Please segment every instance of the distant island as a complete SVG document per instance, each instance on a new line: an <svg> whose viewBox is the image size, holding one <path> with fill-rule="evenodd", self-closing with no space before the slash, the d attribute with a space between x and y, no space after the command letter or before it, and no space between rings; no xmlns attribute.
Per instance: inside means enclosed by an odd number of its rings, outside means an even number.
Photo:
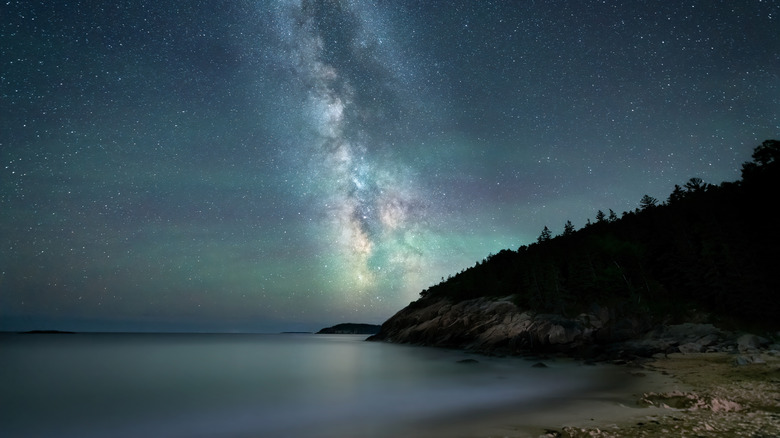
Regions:
<svg viewBox="0 0 780 438"><path fill-rule="evenodd" d="M52 330L32 330L28 331L18 332L20 334L73 334L77 333L72 331Z"/></svg>
<svg viewBox="0 0 780 438"><path fill-rule="evenodd" d="M334 326L321 329L317 334L360 334L373 335L378 333L381 327L380 325L357 323L342 323Z"/></svg>

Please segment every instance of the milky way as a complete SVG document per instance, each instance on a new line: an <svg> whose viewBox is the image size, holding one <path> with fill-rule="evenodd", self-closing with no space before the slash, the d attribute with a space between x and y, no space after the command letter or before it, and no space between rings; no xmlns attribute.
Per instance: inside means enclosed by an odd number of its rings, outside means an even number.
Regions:
<svg viewBox="0 0 780 438"><path fill-rule="evenodd" d="M382 111L392 106L387 103L366 105L365 100L375 100L375 92L398 99L395 88L401 81L386 67L392 64L382 50L382 25L365 17L371 10L362 10L354 3L335 4L310 2L288 4L277 10L277 28L285 45L283 53L293 72L307 100L303 108L309 132L297 153L304 158L314 201L321 214L315 218L314 227L323 227L319 240L330 268L325 275L344 289L333 297L353 306L372 306L389 293L408 293L419 287L419 274L423 266L422 249L414 236L428 233L424 221L425 212L432 204L423 202L409 170L392 157L378 152L392 147L383 135L376 135L365 127ZM385 77L385 84L371 83ZM351 65L359 59L361 66ZM395 122L388 117L387 124Z"/></svg>
<svg viewBox="0 0 780 438"><path fill-rule="evenodd" d="M741 165L764 139L780 137L780 41L777 37L778 2L674 2L338 1L332 0L99 2L4 2L0 38L0 329L173 330L311 330L343 321L379 323L416 298L422 290L500 250L534 242L545 225L557 235L568 219L579 229L600 210L621 213L635 208L645 193L663 201L675 186L697 176L712 184L738 179Z"/></svg>

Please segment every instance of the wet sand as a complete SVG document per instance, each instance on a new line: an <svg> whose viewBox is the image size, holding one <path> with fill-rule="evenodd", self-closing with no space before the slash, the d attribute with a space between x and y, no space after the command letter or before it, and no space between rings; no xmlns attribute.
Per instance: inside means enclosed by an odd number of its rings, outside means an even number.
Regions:
<svg viewBox="0 0 780 438"><path fill-rule="evenodd" d="M543 405L516 407L503 412L479 413L448 425L439 425L434 434L422 433L408 436L481 438L496 437L528 438L547 437L661 437L674 436L727 437L780 437L780 354L763 352L745 356L723 353L673 354L640 364L625 364L616 369L616 386L583 394L575 399L546 400ZM737 365L738 357L747 358L750 363Z"/></svg>

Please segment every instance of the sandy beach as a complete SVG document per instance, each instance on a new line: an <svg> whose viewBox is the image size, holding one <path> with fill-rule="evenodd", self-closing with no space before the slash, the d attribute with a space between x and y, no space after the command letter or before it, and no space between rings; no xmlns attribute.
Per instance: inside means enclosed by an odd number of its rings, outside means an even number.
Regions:
<svg viewBox="0 0 780 438"><path fill-rule="evenodd" d="M492 437L564 437L568 438L591 437L663 437L672 436L725 437L780 437L780 355L776 352L765 352L748 355L740 355L717 352L689 354L675 353L643 363L629 363L622 366L624 372L633 379L626 381L626 386L584 396L581 400L571 400L541 412L535 412L530 417L521 413L514 418L505 417L500 425L486 426L481 433L455 436Z"/></svg>
<svg viewBox="0 0 780 438"><path fill-rule="evenodd" d="M627 364L627 372L637 378L631 390L632 400L620 400L620 393L614 400L593 400L577 405L581 415L571 416L571 409L566 409L556 425L554 418L549 418L549 427L544 430L533 430L527 427L514 437L656 437L679 436L734 437L780 437L780 356L775 352L742 356L725 353L672 354L643 364ZM484 436L514 436L496 433Z"/></svg>

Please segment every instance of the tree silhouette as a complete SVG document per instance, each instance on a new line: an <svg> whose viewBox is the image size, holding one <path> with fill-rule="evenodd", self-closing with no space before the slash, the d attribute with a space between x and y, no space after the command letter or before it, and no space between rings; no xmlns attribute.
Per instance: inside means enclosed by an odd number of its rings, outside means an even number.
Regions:
<svg viewBox="0 0 780 438"><path fill-rule="evenodd" d="M551 240L552 236L551 232L547 226L546 225L537 240L538 243L542 243Z"/></svg>
<svg viewBox="0 0 780 438"><path fill-rule="evenodd" d="M773 220L776 196L780 188L780 141L768 140L754 150L754 162L743 164L743 181L725 182L717 186L703 183L700 178L692 178L683 185L676 185L667 203L658 205L656 198L644 194L635 213L626 213L618 220L610 209L609 220L604 220L603 212L597 216L598 222L575 231L571 221L566 221L561 238L554 238L546 225L535 244L520 247L517 251L504 250L421 293L422 299L441 298L460 300L484 296L511 297L519 307L539 312L555 312L571 315L589 311L593 306L607 306L617 319L620 315L643 316L658 321L684 321L693 310L710 313L713 321L745 322L777 331L780 327L780 277L775 273L780 263L780 229Z"/></svg>
<svg viewBox="0 0 780 438"><path fill-rule="evenodd" d="M752 157L754 162L747 162L742 165L742 175L743 179L747 179L752 178L762 173L766 173L767 169L772 169L778 166L780 162L780 141L774 140L766 140L759 146L755 148Z"/></svg>
<svg viewBox="0 0 780 438"><path fill-rule="evenodd" d="M575 229L573 225L570 220L567 220L567 221L564 226L563 232L562 236L569 236L575 233Z"/></svg>
<svg viewBox="0 0 780 438"><path fill-rule="evenodd" d="M686 182L685 187L689 192L697 193L705 189L707 184L704 184L702 179L697 177L693 177L695 178L690 178L688 182Z"/></svg>
<svg viewBox="0 0 780 438"><path fill-rule="evenodd" d="M640 203L640 209L643 210L656 206L657 202L657 199L653 197L646 194L641 198Z"/></svg>
<svg viewBox="0 0 780 438"><path fill-rule="evenodd" d="M758 166L766 166L774 163L780 160L780 141L774 140L766 140L754 150L752 157Z"/></svg>
<svg viewBox="0 0 780 438"><path fill-rule="evenodd" d="M676 184L673 190L668 199L668 202L671 204L679 201L682 200L685 195L685 193L682 188L681 186Z"/></svg>

